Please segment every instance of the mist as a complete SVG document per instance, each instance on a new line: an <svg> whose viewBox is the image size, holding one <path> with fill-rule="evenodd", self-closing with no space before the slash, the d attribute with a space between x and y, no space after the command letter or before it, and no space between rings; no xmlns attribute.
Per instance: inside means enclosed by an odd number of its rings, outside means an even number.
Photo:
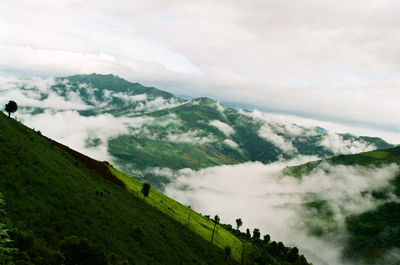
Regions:
<svg viewBox="0 0 400 265"><path fill-rule="evenodd" d="M242 218L244 224L241 230L259 228L263 234L270 234L273 241L283 241L285 245L296 245L313 264L347 264L341 257L343 242L347 237L344 221L345 217L352 214L360 213L375 207L384 202L360 193L389 186L389 182L399 170L398 166L392 165L381 168L366 169L358 166L333 166L325 164L300 179L283 175L280 171L288 165L296 165L316 158L310 157L299 157L298 159L265 165L259 162L251 162L235 165L227 165L208 168L197 171L187 169L176 172L158 170L159 175L163 173L175 179L165 187L166 194L204 214L220 214L221 222L232 224L235 228L235 218ZM320 239L310 234L304 221L305 217L313 216L313 211L302 206L306 203L314 200L326 200L335 215L334 220L337 226L334 232L327 231Z"/></svg>

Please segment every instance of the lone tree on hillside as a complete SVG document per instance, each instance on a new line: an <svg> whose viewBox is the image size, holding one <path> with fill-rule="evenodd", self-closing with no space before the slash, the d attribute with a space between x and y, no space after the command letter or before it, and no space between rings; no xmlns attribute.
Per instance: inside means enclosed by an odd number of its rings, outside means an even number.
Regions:
<svg viewBox="0 0 400 265"><path fill-rule="evenodd" d="M144 197L144 201L146 197L148 197L150 190L151 187L149 183L148 182L144 182L142 186L141 193L142 193Z"/></svg>
<svg viewBox="0 0 400 265"><path fill-rule="evenodd" d="M214 220L213 218L214 226L212 234L211 243L213 242L214 235L217 224L220 222L220 219L218 215L215 215Z"/></svg>
<svg viewBox="0 0 400 265"><path fill-rule="evenodd" d="M190 224L191 214L192 212L190 204L188 207L189 211L188 220L188 224Z"/></svg>
<svg viewBox="0 0 400 265"><path fill-rule="evenodd" d="M16 112L18 108L17 103L14 101L10 100L5 106L5 109L7 113L8 111L8 115L10 118L10 114Z"/></svg>
<svg viewBox="0 0 400 265"><path fill-rule="evenodd" d="M242 218L237 218L239 219L236 219L237 230L239 230L240 226L244 225L243 224L242 220L240 219Z"/></svg>

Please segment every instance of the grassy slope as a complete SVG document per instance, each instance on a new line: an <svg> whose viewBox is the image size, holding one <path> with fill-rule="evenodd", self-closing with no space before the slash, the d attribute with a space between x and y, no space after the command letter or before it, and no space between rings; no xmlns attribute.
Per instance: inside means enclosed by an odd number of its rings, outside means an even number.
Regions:
<svg viewBox="0 0 400 265"><path fill-rule="evenodd" d="M132 264L219 264L232 263L225 259L223 251L197 235L190 229L141 200L121 186L106 179L77 160L54 143L36 134L31 130L0 113L0 189L3 193L7 204L5 209L8 213L7 224L13 230L12 234L16 239L14 243L20 250L20 255L14 259L24 260L28 264L54 264L58 251L65 255L61 250L63 240L72 235L87 239L97 250L108 255L112 253L118 256L118 260L127 260ZM220 229L218 234L222 234L234 244L239 242ZM219 245L226 244L221 242L217 235L216 239Z"/></svg>
<svg viewBox="0 0 400 265"><path fill-rule="evenodd" d="M380 263L385 255L385 252L394 248L400 248L400 203L397 202L400 197L400 172L392 181L393 191L371 191L370 194L376 199L387 199L391 195L397 197L397 201L385 202L374 209L357 215L348 216L346 219L346 228L349 233L349 237L345 243L345 257L354 258L369 263ZM284 172L295 177L300 177L309 173L323 162L327 162L333 165L359 165L367 167L375 167L393 163L400 164L400 147L396 147L351 155L342 155L323 160L311 162L299 166L287 168ZM325 226L334 225L331 222L331 213L324 202L320 201L311 205L319 217L315 218ZM309 231L315 235L319 235L319 231ZM336 229L333 227L324 227L324 229ZM393 264L385 259L386 264Z"/></svg>
<svg viewBox="0 0 400 265"><path fill-rule="evenodd" d="M186 225L197 234L204 238L206 240L210 240L214 224L213 222L200 214L189 209L187 206L183 205L160 192L156 190L152 189L149 196L145 201L165 214L173 218L179 222ZM214 236L214 244L223 249L228 246L230 246L232 250L232 256L238 261L240 261L243 250L243 246L242 242L229 232L220 226ZM124 182L128 189L138 198L143 198L140 192L142 184L138 181L129 176L120 172L113 168L110 168L112 173ZM188 220L189 212L192 212L189 225L188 224Z"/></svg>

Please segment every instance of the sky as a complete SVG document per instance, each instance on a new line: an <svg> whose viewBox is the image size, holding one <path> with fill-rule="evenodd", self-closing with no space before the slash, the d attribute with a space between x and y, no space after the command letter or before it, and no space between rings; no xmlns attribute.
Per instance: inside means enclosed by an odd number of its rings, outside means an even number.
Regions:
<svg viewBox="0 0 400 265"><path fill-rule="evenodd" d="M57 1L33 0L2 1L0 5L0 73L5 75L28 76L62 76L85 73L112 73L132 81L158 87L179 95L190 96L208 96L224 102L242 104L266 111L322 121L345 126L361 128L360 134L378 130L391 136L400 143L400 49L400 2L383 0L320 1L316 0L290 1L255 0L243 1L230 0L176 1L148 0L144 1L100 0L61 0Z"/></svg>

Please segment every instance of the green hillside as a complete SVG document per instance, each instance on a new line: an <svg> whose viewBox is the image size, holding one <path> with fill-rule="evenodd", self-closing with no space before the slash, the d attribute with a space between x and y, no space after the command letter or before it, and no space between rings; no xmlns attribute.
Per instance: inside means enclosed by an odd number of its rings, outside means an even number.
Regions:
<svg viewBox="0 0 400 265"><path fill-rule="evenodd" d="M232 264L234 260L226 259L223 251L195 234L187 227L174 220L130 193L122 182L108 180L60 148L57 143L50 141L15 121L0 114L0 141L1 145L0 160L0 189L6 202L5 210L8 214L5 221L11 230L10 234L14 241L12 245L20 250L14 257L16 264L61 264L64 257L64 264L106 264L108 259L114 265L125 260L130 264Z"/></svg>
<svg viewBox="0 0 400 265"><path fill-rule="evenodd" d="M364 263L375 264L399 264L400 260L394 251L400 247L400 171L391 181L389 188L366 190L361 193L366 199L372 197L377 203L377 207L373 209L357 214L347 216L345 220L345 228L349 235L343 243L345 247L343 257L355 260L360 260ZM291 175L300 178L320 168L327 168L323 166L327 164L334 166L344 165L349 166L361 166L367 169L386 166L392 164L400 165L400 146L395 148L385 149L367 152L351 155L342 155L323 160L315 161L299 166L286 168L283 172L287 175ZM309 225L310 231L313 235L320 236L326 231L335 232L338 226L334 221L334 214L327 201L315 201L306 204L306 207L313 209L313 216L305 216L305 222Z"/></svg>
<svg viewBox="0 0 400 265"><path fill-rule="evenodd" d="M6 247L16 249L10 253L0 253L0 264L63 264L67 265L84 264L249 264L263 264L267 261L271 264L308 264L304 257L299 254L296 248L287 248L280 242L264 242L257 238L253 239L233 229L228 225L218 225L213 244L210 241L213 225L212 221L154 190L145 201L139 192L140 183L103 162L96 161L47 138L0 113L0 190L7 205L3 207L7 214L1 217L0 223L4 223L12 241ZM0 252L4 240L0 237ZM190 223L187 219L191 212Z"/></svg>

